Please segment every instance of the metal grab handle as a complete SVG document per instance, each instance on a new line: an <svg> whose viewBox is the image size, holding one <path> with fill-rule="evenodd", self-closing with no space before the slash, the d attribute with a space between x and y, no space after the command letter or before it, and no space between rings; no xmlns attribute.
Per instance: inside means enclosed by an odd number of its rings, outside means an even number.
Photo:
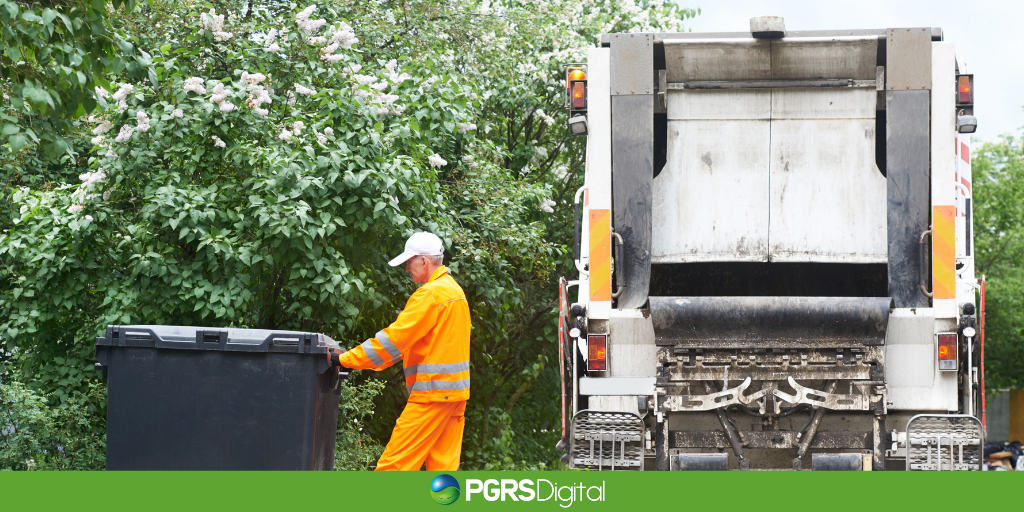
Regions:
<svg viewBox="0 0 1024 512"><path fill-rule="evenodd" d="M574 202L574 207L574 260L579 262L580 258L581 232L580 233L581 224L579 216L580 214L579 209L580 206L578 202Z"/></svg>
<svg viewBox="0 0 1024 512"><path fill-rule="evenodd" d="M919 239L919 264L920 262L919 273L920 277L919 282L919 287L922 293L931 299L933 297L933 293L927 290L926 282L925 257L925 237L930 237L932 234L931 226L928 227L930 228L922 233Z"/></svg>
<svg viewBox="0 0 1024 512"><path fill-rule="evenodd" d="M574 261L579 263L580 259L581 245L581 234L582 224L580 216L580 197L588 188L586 185L577 190L574 196Z"/></svg>
<svg viewBox="0 0 1024 512"><path fill-rule="evenodd" d="M610 295L614 298L618 298L621 294L625 286L623 283L623 270L622 247L624 243L622 237L618 233L612 232L611 236L618 240L615 249L614 270L616 270L618 278L616 291Z"/></svg>

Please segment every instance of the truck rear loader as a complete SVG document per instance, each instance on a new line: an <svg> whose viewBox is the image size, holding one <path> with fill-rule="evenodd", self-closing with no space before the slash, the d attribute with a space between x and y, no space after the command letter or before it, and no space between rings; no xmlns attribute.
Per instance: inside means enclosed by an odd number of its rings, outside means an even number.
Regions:
<svg viewBox="0 0 1024 512"><path fill-rule="evenodd" d="M600 470L812 469L817 470L981 470L984 437L983 340L983 289L974 272L969 132L974 132L973 79L940 28L895 28L875 30L786 31L781 17L752 18L750 33L604 34L583 63L566 66L570 133L587 137L585 182L576 195L575 280L560 279L559 343L562 375L563 460L573 468Z"/></svg>

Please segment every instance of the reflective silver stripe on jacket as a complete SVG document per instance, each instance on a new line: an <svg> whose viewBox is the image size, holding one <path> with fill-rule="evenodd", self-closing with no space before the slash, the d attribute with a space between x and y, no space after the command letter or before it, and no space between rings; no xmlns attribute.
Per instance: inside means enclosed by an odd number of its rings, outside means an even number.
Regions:
<svg viewBox="0 0 1024 512"><path fill-rule="evenodd" d="M421 364L410 366L404 370L406 378L407 377L417 373L431 374L452 373L456 373L470 370L470 364L468 360L463 362L450 364Z"/></svg>
<svg viewBox="0 0 1024 512"><path fill-rule="evenodd" d="M390 355L392 359L397 359L401 358L402 354L393 343L392 343L383 330L377 333L376 336L377 340L379 341L386 352Z"/></svg>
<svg viewBox="0 0 1024 512"><path fill-rule="evenodd" d="M384 362L376 352L372 345L370 340L365 340L360 346L362 347L369 358L374 364L379 366L383 364Z"/></svg>
<svg viewBox="0 0 1024 512"><path fill-rule="evenodd" d="M407 386L408 392L421 391L439 390L444 391L455 391L469 389L470 385L470 378L465 379L450 381L441 380L416 382L411 386Z"/></svg>

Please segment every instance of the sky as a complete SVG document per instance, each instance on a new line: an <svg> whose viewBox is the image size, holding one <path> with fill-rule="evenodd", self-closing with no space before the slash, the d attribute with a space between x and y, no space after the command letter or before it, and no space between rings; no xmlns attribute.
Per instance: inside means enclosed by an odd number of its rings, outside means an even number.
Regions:
<svg viewBox="0 0 1024 512"><path fill-rule="evenodd" d="M975 112L979 126L974 141L992 140L1003 134L1021 135L1024 124L1024 57L1024 2L999 0L948 1L944 0L858 0L854 2L794 0L720 0L713 2L698 0L674 0L684 7L699 7L702 13L685 24L694 32L749 32L749 18L760 16L782 16L787 30L815 30L917 27L942 27L945 41L954 41L958 58L966 64L967 72L975 75Z"/></svg>

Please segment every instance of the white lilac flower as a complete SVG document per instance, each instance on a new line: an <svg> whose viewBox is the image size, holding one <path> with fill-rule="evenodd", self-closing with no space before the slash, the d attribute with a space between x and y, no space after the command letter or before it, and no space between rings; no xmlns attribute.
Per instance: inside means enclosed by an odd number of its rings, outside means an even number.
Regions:
<svg viewBox="0 0 1024 512"><path fill-rule="evenodd" d="M390 109L386 106L381 106L377 108L377 110L376 114L381 115L386 115L391 113Z"/></svg>
<svg viewBox="0 0 1024 512"><path fill-rule="evenodd" d="M540 210L549 213L554 213L554 207L557 203L551 199L547 199L540 203Z"/></svg>
<svg viewBox="0 0 1024 512"><path fill-rule="evenodd" d="M111 195L111 190L108 190L104 192L102 197L104 201L108 201L110 199Z"/></svg>
<svg viewBox="0 0 1024 512"><path fill-rule="evenodd" d="M340 43L334 42L329 45L321 49L320 51L322 55L326 55L331 54L338 49Z"/></svg>
<svg viewBox="0 0 1024 512"><path fill-rule="evenodd" d="M228 40L233 37L233 33L220 31L216 32L213 32L213 37L216 42L223 42Z"/></svg>
<svg viewBox="0 0 1024 512"><path fill-rule="evenodd" d="M219 108L222 113L229 113L237 108L235 105L228 101L225 101L220 104Z"/></svg>
<svg viewBox="0 0 1024 512"><path fill-rule="evenodd" d="M296 98L294 94L290 91L288 91L287 94L287 105L292 106L294 106L296 102Z"/></svg>
<svg viewBox="0 0 1024 512"><path fill-rule="evenodd" d="M386 69L390 72L394 72L394 71L397 66L397 60L393 59L392 58L385 66Z"/></svg>
<svg viewBox="0 0 1024 512"><path fill-rule="evenodd" d="M114 100L121 101L125 99L133 90L133 86L130 84L122 84L118 90L114 93L112 97Z"/></svg>
<svg viewBox="0 0 1024 512"><path fill-rule="evenodd" d="M476 130L477 126L476 124L472 123L462 123L459 127L459 133L466 133L467 131L471 131Z"/></svg>
<svg viewBox="0 0 1024 512"><path fill-rule="evenodd" d="M113 124L108 120L103 119L100 123L93 131L93 134L97 135L101 135L106 133L113 128Z"/></svg>
<svg viewBox="0 0 1024 512"><path fill-rule="evenodd" d="M439 79L435 76L431 76L421 84L421 88L420 86L421 91L425 91L430 89L434 83Z"/></svg>
<svg viewBox="0 0 1024 512"><path fill-rule="evenodd" d="M389 77L390 80L397 85L398 85L412 77L406 73L397 74L393 72Z"/></svg>
<svg viewBox="0 0 1024 512"><path fill-rule="evenodd" d="M87 221L91 222L95 219L90 215L86 215L85 218Z"/></svg>
<svg viewBox="0 0 1024 512"><path fill-rule="evenodd" d="M398 95L388 94L382 94L379 99L382 104L387 105L394 103L399 97Z"/></svg>
<svg viewBox="0 0 1024 512"><path fill-rule="evenodd" d="M318 132L314 129L314 133L319 144L324 145L326 145L327 141L327 140L326 136Z"/></svg>
<svg viewBox="0 0 1024 512"><path fill-rule="evenodd" d="M300 84L295 84L295 91L299 94L309 96L316 94L315 90L308 88Z"/></svg>
<svg viewBox="0 0 1024 512"><path fill-rule="evenodd" d="M185 80L184 84L183 89L187 91L191 91L201 95L206 93L203 79L198 77L192 77Z"/></svg>
<svg viewBox="0 0 1024 512"><path fill-rule="evenodd" d="M263 117L267 116L269 114L269 110L268 109L260 108L255 108L254 111Z"/></svg>
<svg viewBox="0 0 1024 512"><path fill-rule="evenodd" d="M406 107L404 106L393 106L391 107L393 115L402 115L404 112Z"/></svg>
<svg viewBox="0 0 1024 512"><path fill-rule="evenodd" d="M306 44L316 46L322 45L327 43L327 38L322 36L314 36L306 38Z"/></svg>
<svg viewBox="0 0 1024 512"><path fill-rule="evenodd" d="M183 118L183 113L182 109L174 109L171 114L172 119L173 118L179 118L179 119Z"/></svg>
<svg viewBox="0 0 1024 512"><path fill-rule="evenodd" d="M362 66L358 64L354 64L348 67L350 68L345 71L352 74L355 74L359 72L362 68Z"/></svg>
<svg viewBox="0 0 1024 512"><path fill-rule="evenodd" d="M557 179L564 181L569 175L567 166L562 165L554 169L554 173Z"/></svg>
<svg viewBox="0 0 1024 512"><path fill-rule="evenodd" d="M75 204L68 208L68 212L71 213L76 213L82 211L85 207L81 204Z"/></svg>
<svg viewBox="0 0 1024 512"><path fill-rule="evenodd" d="M95 93L97 97L105 98L109 98L110 96L109 92L105 89L99 86L95 87Z"/></svg>
<svg viewBox="0 0 1024 512"><path fill-rule="evenodd" d="M115 142L118 143L124 142L130 138L134 130L131 126L125 125L120 129L119 133L115 139Z"/></svg>
<svg viewBox="0 0 1024 512"><path fill-rule="evenodd" d="M444 166L449 163L437 154L434 154L428 157L428 162L430 166L435 167L439 167Z"/></svg>
<svg viewBox="0 0 1024 512"><path fill-rule="evenodd" d="M91 139L91 143L95 146L97 146L101 145L104 140L104 136L97 136Z"/></svg>
<svg viewBox="0 0 1024 512"><path fill-rule="evenodd" d="M361 89L357 89L353 92L355 96L361 98L367 98L370 94L366 91Z"/></svg>
<svg viewBox="0 0 1024 512"><path fill-rule="evenodd" d="M118 102L118 112L122 112L127 109L127 103L126 99L123 99Z"/></svg>
<svg viewBox="0 0 1024 512"><path fill-rule="evenodd" d="M230 93L230 90L225 89L223 83L218 83L213 90L213 94L210 100L212 103L219 104L226 100Z"/></svg>
<svg viewBox="0 0 1024 512"><path fill-rule="evenodd" d="M334 134L333 128L329 127L325 127L323 133L328 136L333 136Z"/></svg>
<svg viewBox="0 0 1024 512"><path fill-rule="evenodd" d="M353 77L359 84L364 85L368 85L376 81L376 77L373 76L356 74Z"/></svg>
<svg viewBox="0 0 1024 512"><path fill-rule="evenodd" d="M344 55L338 54L333 54L329 55L324 55L321 59L325 62L329 64L335 64L339 62L344 59Z"/></svg>
<svg viewBox="0 0 1024 512"><path fill-rule="evenodd" d="M554 117L547 115L543 110L539 109L536 112L536 116L542 120L546 125L551 126L555 123Z"/></svg>
<svg viewBox="0 0 1024 512"><path fill-rule="evenodd" d="M137 125L136 130L140 132L147 132L150 128L150 121L146 113L141 110L137 112Z"/></svg>
<svg viewBox="0 0 1024 512"><path fill-rule="evenodd" d="M358 39L347 25L341 24L349 28L335 31L331 39L340 43L343 48L349 48L360 41Z"/></svg>
<svg viewBox="0 0 1024 512"><path fill-rule="evenodd" d="M281 49L279 45L275 42L270 45L270 46L265 49L270 52L277 53L281 51Z"/></svg>
<svg viewBox="0 0 1024 512"><path fill-rule="evenodd" d="M241 81L248 86L253 87L266 80L266 76L261 73L250 74L244 70L241 74Z"/></svg>
<svg viewBox="0 0 1024 512"><path fill-rule="evenodd" d="M296 121L291 125L292 129L292 132L297 135L300 134L305 125L302 121Z"/></svg>
<svg viewBox="0 0 1024 512"><path fill-rule="evenodd" d="M370 87L378 91L382 91L387 88L390 84L389 83L385 81L381 81L381 82L370 85Z"/></svg>
<svg viewBox="0 0 1024 512"><path fill-rule="evenodd" d="M315 32L322 26L327 23L325 19L312 20L308 19L316 9L316 4L309 6L295 16L295 23L304 31L308 34L311 34Z"/></svg>
<svg viewBox="0 0 1024 512"><path fill-rule="evenodd" d="M216 147L225 148L226 146L225 142L215 135L214 134L211 138L211 139Z"/></svg>
<svg viewBox="0 0 1024 512"><path fill-rule="evenodd" d="M211 8L210 13L201 13L201 19L204 29L213 32L218 32L223 30L224 26L224 15L216 15L215 9Z"/></svg>
<svg viewBox="0 0 1024 512"><path fill-rule="evenodd" d="M283 129L281 133L279 134L277 138L284 141L288 141L292 138L292 133L286 129Z"/></svg>
<svg viewBox="0 0 1024 512"><path fill-rule="evenodd" d="M81 187L84 187L103 180L107 177L106 172L102 169L97 169L97 171L90 173L84 173L79 175L79 179L83 182Z"/></svg>

